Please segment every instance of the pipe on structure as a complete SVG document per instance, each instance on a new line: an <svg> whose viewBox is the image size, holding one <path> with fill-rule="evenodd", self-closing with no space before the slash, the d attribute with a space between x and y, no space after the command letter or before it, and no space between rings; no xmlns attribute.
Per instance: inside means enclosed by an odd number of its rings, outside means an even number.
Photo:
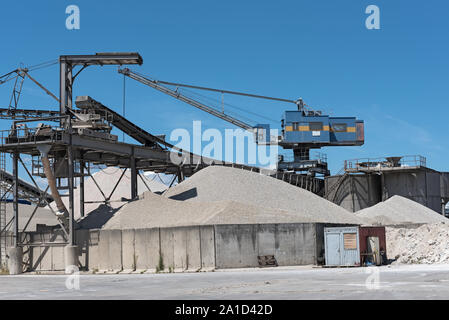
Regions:
<svg viewBox="0 0 449 320"><path fill-rule="evenodd" d="M48 152L51 150L51 145L40 145L36 146L41 154L41 159L44 170L44 173L47 179L50 188L51 194L56 204L57 208L57 215L64 216L68 216L68 212L63 202L56 185L56 180L52 170L48 156Z"/></svg>

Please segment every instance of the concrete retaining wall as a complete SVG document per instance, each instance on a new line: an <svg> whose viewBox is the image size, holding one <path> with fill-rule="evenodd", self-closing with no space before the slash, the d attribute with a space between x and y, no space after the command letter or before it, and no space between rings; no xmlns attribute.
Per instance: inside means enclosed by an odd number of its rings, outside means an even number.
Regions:
<svg viewBox="0 0 449 320"><path fill-rule="evenodd" d="M121 230L77 230L75 236L79 249L79 265L81 270L110 273L125 272L123 273L164 272L206 271L221 268L258 267L258 256L274 255L279 266L318 264L323 254L321 241L323 241L322 232L325 225L309 223L286 224L223 225ZM39 233L26 233L30 245L25 249L24 256L28 261L27 271L61 271L65 269L64 246L39 246L38 243L63 242L62 234Z"/></svg>
<svg viewBox="0 0 449 320"><path fill-rule="evenodd" d="M143 229L117 230L78 230L77 242L80 248L80 265L85 268L94 271L114 273L122 272L126 273L135 272L175 272L209 270L215 268L214 226L195 226L193 227L159 228Z"/></svg>
<svg viewBox="0 0 449 320"><path fill-rule="evenodd" d="M308 223L306 224L274 224L252 225L219 225L215 226L216 264L216 268L231 268L258 267L258 256L267 255L274 255L279 266L284 266L317 264L317 256L316 229L315 224Z"/></svg>

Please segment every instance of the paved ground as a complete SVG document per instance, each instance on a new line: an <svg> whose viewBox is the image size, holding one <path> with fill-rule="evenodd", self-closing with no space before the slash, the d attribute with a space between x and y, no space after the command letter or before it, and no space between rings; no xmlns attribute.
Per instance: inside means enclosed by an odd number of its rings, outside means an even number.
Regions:
<svg viewBox="0 0 449 320"><path fill-rule="evenodd" d="M412 266L395 266L375 268L336 268L328 269L305 267L261 269L245 269L205 273L106 275L80 275L80 290L70 290L66 288L67 277L63 275L36 275L0 276L0 300L7 299L449 299L449 265L414 265ZM375 279L379 275L378 289ZM75 282L68 281L73 286Z"/></svg>

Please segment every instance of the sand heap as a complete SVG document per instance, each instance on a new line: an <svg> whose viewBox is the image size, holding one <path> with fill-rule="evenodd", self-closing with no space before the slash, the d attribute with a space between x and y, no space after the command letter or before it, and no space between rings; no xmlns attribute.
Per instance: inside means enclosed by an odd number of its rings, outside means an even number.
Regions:
<svg viewBox="0 0 449 320"><path fill-rule="evenodd" d="M409 224L430 223L449 222L449 220L438 213L416 202L400 196L393 196L387 200L379 203L371 207L361 210L355 213L359 216L375 225L402 225Z"/></svg>
<svg viewBox="0 0 449 320"><path fill-rule="evenodd" d="M36 231L36 224L43 224L53 226L58 225L58 221L56 217L52 211L46 208L38 207L32 219L26 229L26 231ZM22 231L32 214L36 206L24 204L18 203L19 220L19 231ZM6 203L6 224L10 221L14 215L13 210L13 203Z"/></svg>
<svg viewBox="0 0 449 320"><path fill-rule="evenodd" d="M102 229L125 229L200 225L233 224L276 223L312 222L312 220L295 213L277 209L259 207L228 200L209 202L189 202L173 200L147 191L140 200L135 201L123 206L105 225Z"/></svg>
<svg viewBox="0 0 449 320"><path fill-rule="evenodd" d="M329 223L344 223L361 224L365 222L354 214L331 202L310 192L269 176L245 170L219 166L210 166L202 170L183 182L167 191L165 196L175 200L182 200L189 202L233 201L257 207L281 210L293 213L298 220Z"/></svg>
<svg viewBox="0 0 449 320"><path fill-rule="evenodd" d="M105 206L100 203L85 203L85 213L88 214L94 211L101 214L119 208L127 202L119 201L123 198L128 199L131 197L130 176L130 171L127 170L114 192L111 198L110 206ZM123 171L124 170L116 167L109 167L93 174L94 179L98 184L106 197L110 195L116 183L119 179ZM93 179L89 177L85 181L85 201L100 201L105 199L96 185ZM142 176L151 191L156 192L163 192L167 187L156 179L149 179L144 176ZM75 189L74 196L75 219L80 219L80 192L79 187ZM142 193L149 190L138 175L137 179L138 185L138 192ZM63 197L63 201L68 209L68 197ZM52 207L55 208L55 204L51 203Z"/></svg>
<svg viewBox="0 0 449 320"><path fill-rule="evenodd" d="M395 263L407 263L405 264L422 263L426 264L435 263L449 263L449 224L445 223L429 224L423 225L417 228L399 228L387 227L387 255L389 259L396 259Z"/></svg>

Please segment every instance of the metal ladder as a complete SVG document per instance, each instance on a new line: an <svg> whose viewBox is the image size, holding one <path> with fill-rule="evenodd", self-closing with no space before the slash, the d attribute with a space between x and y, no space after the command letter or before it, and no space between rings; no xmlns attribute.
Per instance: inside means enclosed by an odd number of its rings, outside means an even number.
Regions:
<svg viewBox="0 0 449 320"><path fill-rule="evenodd" d="M5 153L0 152L0 207L0 269L6 267L7 238L6 233L6 226L7 222L6 211L6 200L7 196L8 188L7 184L3 177L3 173L5 170L6 163L5 158Z"/></svg>

